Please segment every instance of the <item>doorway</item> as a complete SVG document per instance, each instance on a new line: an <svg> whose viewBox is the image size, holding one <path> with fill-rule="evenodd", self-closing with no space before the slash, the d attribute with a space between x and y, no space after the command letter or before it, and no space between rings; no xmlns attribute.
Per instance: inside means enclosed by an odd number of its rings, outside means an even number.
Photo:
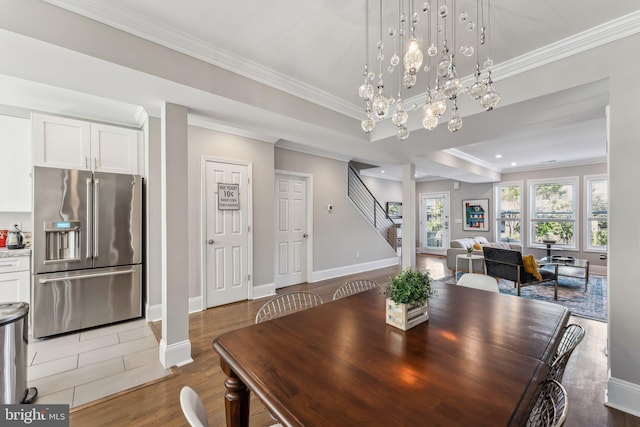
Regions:
<svg viewBox="0 0 640 427"><path fill-rule="evenodd" d="M420 226L421 252L435 254L444 255L449 245L449 217L450 205L448 192L442 192L440 193L426 193L420 194Z"/></svg>
<svg viewBox="0 0 640 427"><path fill-rule="evenodd" d="M204 260L203 283L203 298L208 308L248 299L248 291L251 284L250 275L252 267L251 230L251 217L252 201L250 181L251 177L251 164L244 162L203 158L202 162L204 210L203 215L203 256Z"/></svg>
<svg viewBox="0 0 640 427"><path fill-rule="evenodd" d="M312 221L311 217L312 207L312 180L310 175L278 171L275 178L276 211L275 250L275 287L280 288L302 283L308 281L308 276L311 270L311 227Z"/></svg>

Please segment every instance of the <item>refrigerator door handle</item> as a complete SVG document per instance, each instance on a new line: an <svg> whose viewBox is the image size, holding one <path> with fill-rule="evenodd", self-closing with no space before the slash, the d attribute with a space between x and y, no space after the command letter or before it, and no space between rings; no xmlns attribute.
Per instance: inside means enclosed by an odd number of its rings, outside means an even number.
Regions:
<svg viewBox="0 0 640 427"><path fill-rule="evenodd" d="M93 207L91 203L92 188L92 182L91 178L86 178L86 194L87 198L86 221L86 259L90 259L92 256L92 249L91 240L93 232L91 219L93 215Z"/></svg>
<svg viewBox="0 0 640 427"><path fill-rule="evenodd" d="M94 195L93 202L94 216L93 231L94 235L93 240L94 247L93 256L96 260L99 256L99 226L98 228L99 220L99 213L100 209L99 204L99 189L100 179L94 178Z"/></svg>
<svg viewBox="0 0 640 427"><path fill-rule="evenodd" d="M40 279L38 283L43 284L64 280L80 280L84 279L93 278L112 276L118 275L130 274L135 272L134 268L129 270L118 271L105 273L100 273L81 275L74 276L62 277L47 279Z"/></svg>

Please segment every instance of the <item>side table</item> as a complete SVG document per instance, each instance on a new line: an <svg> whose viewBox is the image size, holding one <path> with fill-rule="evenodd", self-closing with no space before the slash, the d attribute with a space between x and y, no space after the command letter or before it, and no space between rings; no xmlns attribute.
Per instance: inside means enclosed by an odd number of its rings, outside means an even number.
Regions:
<svg viewBox="0 0 640 427"><path fill-rule="evenodd" d="M458 264L459 260L462 260L467 259L468 261L468 271L469 273L473 273L473 260L484 260L484 256L483 255L471 254L458 254L457 256L456 254L455 274L456 282L457 284L458 279L457 275L458 269ZM484 273L484 270L480 273Z"/></svg>

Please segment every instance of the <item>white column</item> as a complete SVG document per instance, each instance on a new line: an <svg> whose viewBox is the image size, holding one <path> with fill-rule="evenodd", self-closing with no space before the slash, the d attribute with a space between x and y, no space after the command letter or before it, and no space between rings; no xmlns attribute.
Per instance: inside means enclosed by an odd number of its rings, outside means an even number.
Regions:
<svg viewBox="0 0 640 427"><path fill-rule="evenodd" d="M402 168L403 172L402 191L402 266L403 270L409 267L415 269L416 265L416 193L415 168L415 164L405 164Z"/></svg>
<svg viewBox="0 0 640 427"><path fill-rule="evenodd" d="M608 356L609 370L606 399L607 405L640 417L640 341L640 287L638 283L638 255L640 251L640 223L637 216L640 211L640 199L638 195L638 183L640 179L640 122L637 117L640 106L640 85L637 81L637 58L630 57L612 69L609 81L610 92L608 155L609 191L609 216L608 220L609 238L608 274L609 284ZM626 45L626 52L632 48L631 38ZM640 40L637 36L635 44Z"/></svg>
<svg viewBox="0 0 640 427"><path fill-rule="evenodd" d="M187 190L188 186L187 133L187 111L185 107L165 102L162 108L161 157L161 221L162 273L162 338L160 344L160 359L164 367L177 366L192 362L189 335L187 262L188 204Z"/></svg>

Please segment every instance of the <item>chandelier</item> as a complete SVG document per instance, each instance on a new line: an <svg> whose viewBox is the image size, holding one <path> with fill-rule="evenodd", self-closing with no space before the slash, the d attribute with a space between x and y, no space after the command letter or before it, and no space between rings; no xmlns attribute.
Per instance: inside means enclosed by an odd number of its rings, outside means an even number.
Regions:
<svg viewBox="0 0 640 427"><path fill-rule="evenodd" d="M475 11L456 10L456 0L437 0L425 2L416 11L413 0L397 0L397 10L383 10L383 1L379 0L379 24L376 47L377 75L369 66L369 19L377 19L369 14L369 0L365 0L365 51L364 82L359 88L359 95L366 103L366 116L360 124L364 132L370 133L378 121L384 120L392 109L391 119L397 130L398 140L406 140L410 134L407 126L408 114L403 104L403 96L421 90L417 83L423 84L425 100L422 110L422 126L429 130L435 129L440 122L447 120L448 131L455 132L461 129L463 123L458 111L458 95L467 94L479 103L488 112L498 105L500 97L493 87L491 76L492 61L489 46L490 0L476 0ZM469 62L475 60L475 81L468 87L463 87L457 71L458 54ZM397 85L397 92L385 88L385 82ZM465 36L459 46L455 43L458 34ZM389 61L385 61L385 52L394 51ZM386 48L384 35L388 36L386 40L392 49ZM479 58L482 52L484 60L481 67ZM407 110L418 108L415 104ZM397 100L390 94L397 93ZM443 117L449 111L448 120Z"/></svg>

